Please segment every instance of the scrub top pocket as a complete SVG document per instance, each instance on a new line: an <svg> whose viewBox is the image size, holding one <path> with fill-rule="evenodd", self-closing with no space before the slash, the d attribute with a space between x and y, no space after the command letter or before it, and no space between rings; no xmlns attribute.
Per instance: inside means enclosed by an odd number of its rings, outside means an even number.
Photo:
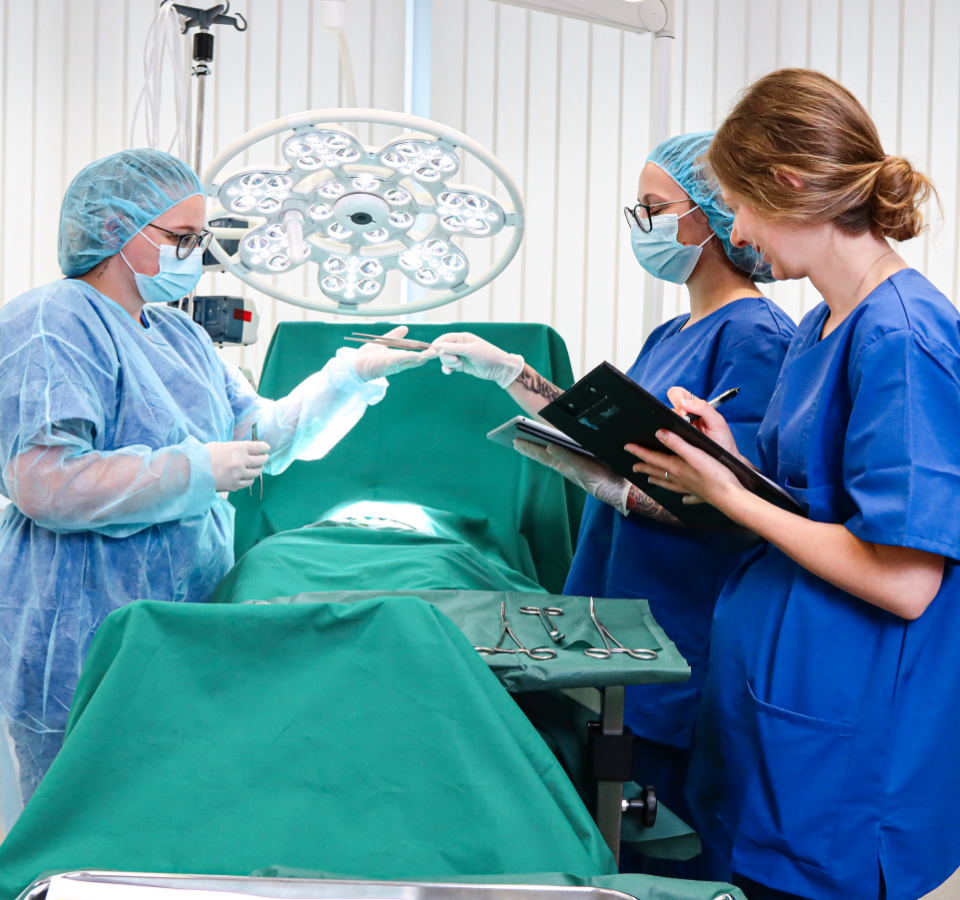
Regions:
<svg viewBox="0 0 960 900"><path fill-rule="evenodd" d="M730 751L737 762L725 787L719 813L720 819L737 840L744 840L778 852L824 872L828 870L832 858L833 846L857 725L819 719L768 704L758 699L751 684L747 681L744 711L744 730L754 735L737 741Z"/></svg>

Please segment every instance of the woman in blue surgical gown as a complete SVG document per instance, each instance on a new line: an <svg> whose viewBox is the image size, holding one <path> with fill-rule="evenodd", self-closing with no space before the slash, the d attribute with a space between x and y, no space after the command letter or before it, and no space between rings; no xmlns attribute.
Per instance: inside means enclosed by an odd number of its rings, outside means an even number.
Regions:
<svg viewBox="0 0 960 900"><path fill-rule="evenodd" d="M743 489L726 469L672 434L660 437L677 456L634 449L651 481L707 500L767 540L729 580L716 606L708 673L692 749L688 795L714 876L738 883L752 900L861 898L915 900L938 886L960 866L960 681L956 664L960 642L960 316L948 299L901 258L887 240L903 241L918 235L930 182L901 157L884 155L875 125L854 96L821 73L785 69L762 78L745 93L719 131L707 158L736 214L733 241L760 247L777 278L809 277L825 300L805 316L791 345L755 448L747 448L701 400L686 400L685 409L702 414L701 428L734 451L751 451L761 470L795 499L804 516L782 510Z"/></svg>
<svg viewBox="0 0 960 900"><path fill-rule="evenodd" d="M756 289L755 281L770 281L769 270L751 249L735 247L728 238L733 217L703 166L703 156L712 138L712 132L675 136L654 149L640 175L637 206L628 210L631 242L638 261L653 277L688 286L691 312L674 318L653 331L627 375L664 401L673 385L686 385L699 396L710 398L737 386L741 393L724 408L742 445L752 445L795 327L791 320ZM683 527L638 489L606 468L553 447L548 451L518 440L518 450L555 469L590 492L584 512L575 557L565 587L565 594L648 599L654 616L691 665L692 675L687 683L628 687L625 722L644 740L636 742L635 778L656 785L658 796L673 811L685 816L683 796L688 751L704 672L713 607L720 589L742 556L708 536ZM534 415L561 392L514 356L469 334L451 334L434 341L444 366L494 380L508 391L527 413ZM695 875L696 863L680 867L663 860L624 860L659 874Z"/></svg>
<svg viewBox="0 0 960 900"><path fill-rule="evenodd" d="M260 472L277 473L295 459L321 458L387 390L386 376L431 357L379 349L344 350L281 401L262 400L239 370L218 358L208 336L185 314L167 304L193 291L201 275L205 203L198 178L181 161L160 151L134 149L99 160L82 170L68 188L61 210L58 257L66 279L26 292L0 309L0 491L12 501L0 518L0 781L6 825L31 795L60 747L72 695L89 644L107 613L135 599L204 602L233 563L233 508L217 493L249 486ZM255 423L262 441L249 440Z"/></svg>

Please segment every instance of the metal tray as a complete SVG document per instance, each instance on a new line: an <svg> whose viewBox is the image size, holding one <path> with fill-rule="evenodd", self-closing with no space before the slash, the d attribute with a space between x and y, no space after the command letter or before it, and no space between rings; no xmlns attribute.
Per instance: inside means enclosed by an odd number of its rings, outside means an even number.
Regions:
<svg viewBox="0 0 960 900"><path fill-rule="evenodd" d="M83 870L59 874L58 876L87 882L245 893L254 897L277 898L293 900L531 900L535 897L543 897L549 900L635 900L631 895L615 890L591 887L494 884L472 884L387 881L356 881L202 875L186 875ZM44 900L50 880L48 876L35 882L21 894L19 900Z"/></svg>

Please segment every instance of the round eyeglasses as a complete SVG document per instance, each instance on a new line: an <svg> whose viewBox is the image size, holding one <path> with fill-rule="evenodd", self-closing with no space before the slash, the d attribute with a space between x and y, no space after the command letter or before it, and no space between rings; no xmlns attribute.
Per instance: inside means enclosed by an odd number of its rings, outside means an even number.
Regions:
<svg viewBox="0 0 960 900"><path fill-rule="evenodd" d="M653 210L683 202L692 202L689 197L682 200L668 201L652 204L638 204L633 207L623 207L623 213L629 227L637 227L645 233L649 233L653 228L652 218L659 213L654 213Z"/></svg>
<svg viewBox="0 0 960 900"><path fill-rule="evenodd" d="M201 252L206 251L212 238L212 232L205 229L198 233L177 234L152 223L149 223L151 227L178 239L176 254L177 258L181 260L187 259L195 249L199 248Z"/></svg>

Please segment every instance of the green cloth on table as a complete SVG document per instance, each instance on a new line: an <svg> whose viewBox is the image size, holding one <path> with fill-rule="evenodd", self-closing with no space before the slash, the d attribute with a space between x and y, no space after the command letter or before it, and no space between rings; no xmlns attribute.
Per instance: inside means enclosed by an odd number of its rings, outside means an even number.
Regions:
<svg viewBox="0 0 960 900"><path fill-rule="evenodd" d="M463 588L494 591L542 592L537 582L508 567L491 544L483 524L431 510L430 518L456 527L438 529L436 534L390 530L378 530L352 525L337 525L329 522L283 532L265 539L248 551L223 578L210 602L233 603L307 592L349 589L374 591L371 597L390 590L442 590ZM466 535L467 541L454 535Z"/></svg>
<svg viewBox="0 0 960 900"><path fill-rule="evenodd" d="M727 894L730 900L746 900L742 892L733 886L716 882L693 881L634 874L618 874L588 877L579 877L561 873L539 873L535 875L526 874L502 876L466 876L458 879L458 883L471 884L503 884L589 887L620 891L641 900L718 900ZM283 866L269 866L250 874L265 877L344 880L344 876L331 873L294 869ZM428 879L436 882L440 879Z"/></svg>
<svg viewBox="0 0 960 900"><path fill-rule="evenodd" d="M508 567L555 593L561 592L570 565L585 494L554 472L486 439L486 433L521 412L509 395L494 384L461 374L443 376L438 360L430 363L392 378L384 401L368 409L360 423L322 460L295 463L279 477L265 476L263 501L256 490L235 492L230 499L237 511L235 544L237 559L265 537L313 523L321 513L345 502L367 500L408 502L451 512L471 521L485 523L487 541ZM325 363L359 324L283 322L277 327L267 354L259 392L269 398L281 397ZM566 347L557 333L545 325L466 323L444 324L413 323L409 338L429 341L448 331L471 331L509 351L521 353L530 365L562 389L571 386L573 378ZM386 331L383 324L366 330Z"/></svg>
<svg viewBox="0 0 960 900"><path fill-rule="evenodd" d="M511 627L526 648L548 646L557 651L557 658L548 660L533 660L523 654L479 655L509 691L542 691L554 689L684 681L689 677L690 669L676 647L654 620L645 599L602 599L595 601L597 616L626 647L656 649L659 658L649 661L635 660L622 653L605 660L588 657L582 652L589 646L604 646L589 615L589 598L511 592L402 590L398 591L330 591L269 598L272 604L356 603L376 597L398 599L414 596L434 605L458 627L472 646L494 646L500 635L499 605L504 600ZM565 613L554 620L566 638L562 645L552 644L538 616L520 614L520 606L559 606ZM508 637L503 646L513 646Z"/></svg>
<svg viewBox="0 0 960 900"><path fill-rule="evenodd" d="M225 606L137 601L111 614L98 631L79 681L61 753L0 849L0 899L12 900L44 870L91 869L181 873L244 874L271 864L346 873L358 878L401 879L564 871L583 877L614 873L613 858L559 763L459 630L436 609L414 598L357 603Z"/></svg>

